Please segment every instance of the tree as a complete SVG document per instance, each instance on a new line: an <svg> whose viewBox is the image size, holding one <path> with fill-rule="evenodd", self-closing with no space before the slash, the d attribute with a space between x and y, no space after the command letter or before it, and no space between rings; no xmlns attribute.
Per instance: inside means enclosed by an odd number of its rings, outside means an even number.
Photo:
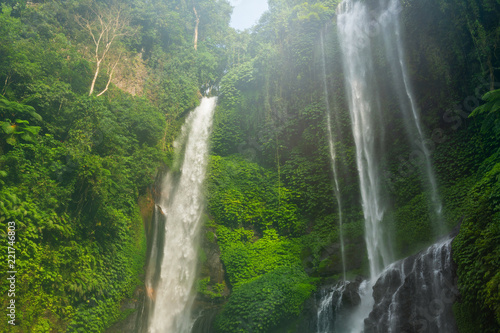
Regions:
<svg viewBox="0 0 500 333"><path fill-rule="evenodd" d="M99 7L95 4L94 8L90 8L92 18L86 18L77 14L76 19L81 27L88 32L92 39L94 46L92 54L93 61L96 65L93 78L89 92L89 96L93 94L96 82L102 68L105 67L108 75L108 80L106 86L97 96L101 95L108 90L114 71L120 60L121 53L116 54L117 44L118 40L122 37L131 35L129 29L129 18L125 15L121 6L117 5L113 5L109 7ZM112 53L115 53L113 58Z"/></svg>

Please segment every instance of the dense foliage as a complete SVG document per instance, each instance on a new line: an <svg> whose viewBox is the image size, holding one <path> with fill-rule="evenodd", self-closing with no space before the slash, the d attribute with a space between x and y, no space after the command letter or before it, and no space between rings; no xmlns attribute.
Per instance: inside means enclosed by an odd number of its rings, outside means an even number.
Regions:
<svg viewBox="0 0 500 333"><path fill-rule="evenodd" d="M300 262L309 276L338 277L342 270L340 259L338 213L335 197L325 112L331 112L342 203L348 275L367 274L366 257L359 249L364 248L363 223L357 179L354 148L344 90L340 51L336 35L335 18L336 1L282 1L269 1L269 10L251 31L243 33L229 57L231 66L220 82L220 95L212 139L213 152L208 190L211 225L209 233L215 232L232 294L215 324L220 331L264 331L286 326L288 315L274 309L260 321L254 321L260 310L256 305L264 302L255 288L261 283L263 289L269 276L279 282L279 277L271 273ZM384 198L390 205L383 222L392 240L395 258L402 258L418 251L436 240L462 221L462 229L454 244L461 297L455 308L460 330L467 333L467 327L481 327L482 331L498 331L499 222L496 215L498 147L497 91L484 96L486 104L476 110L474 123L467 116L481 104L480 96L495 87L498 74L498 1L451 1L403 1L402 22L405 28L408 67L428 140L426 144L433 157L443 204L442 227L435 226L430 191L422 181L425 177L420 161L415 156L413 143L406 139L404 124L391 85L391 71L380 45L374 45L380 87L386 132L384 146L388 160L380 162L383 170ZM280 242L269 243L269 232L279 235ZM290 252L284 253L279 245L289 241ZM373 41L382 43L375 26ZM265 242L270 250L264 254L260 248ZM378 2L372 1L375 12Z"/></svg>
<svg viewBox="0 0 500 333"><path fill-rule="evenodd" d="M463 298L461 303L456 305L457 318L464 327L481 327L481 331L488 332L496 332L500 326L500 263L499 259L500 251L500 153L498 148L500 144L500 127L498 127L498 109L494 105L499 102L498 94L500 90L494 90L484 95L483 100L487 102L472 112L470 116L479 118L479 129L470 141L470 145L476 148L475 156L482 157L475 160L474 171L469 182L470 186L466 191L467 195L462 204L461 210L464 215L460 233L454 243L455 259L459 266L459 285Z"/></svg>
<svg viewBox="0 0 500 333"><path fill-rule="evenodd" d="M368 273L354 144L346 100L335 14L339 0L269 0L269 9L254 28L241 32L228 28L231 6L227 0L117 1L7 1L0 2L0 241L7 242L9 221L16 223L17 314L15 332L101 332L127 313L120 312L120 303L135 290L145 261L146 243L141 213L152 209L137 202L152 202L150 190L158 169L168 167L172 159L172 143L187 112L198 104L201 91L216 91L219 96L211 140L212 148L206 190L208 200L204 244L199 252L202 269L197 285L198 296L221 306L213 327L218 332L267 332L284 328L303 311L304 303L324 277L334 281L342 275L339 236L344 235L348 278ZM405 134L404 122L391 86L391 70L380 45L373 46L386 131L383 140L388 160L381 160L383 195L388 207L383 223L392 242L395 259L415 253L461 222L461 230L453 245L461 296L454 309L461 332L498 332L500 325L500 108L499 72L500 6L498 0L402 0L401 22L405 32L407 64L436 173L443 204L443 229L433 226L429 190L422 181L423 171ZM335 194L326 113L330 112L340 192ZM224 277L216 280L209 264L220 259ZM336 195L341 195L343 228L340 222ZM97 38L107 26L103 45ZM3 331L11 330L4 319L0 324ZM6 296L8 286L2 283L0 293ZM0 261L7 262L7 251L1 252ZM368 1L376 12L378 1ZM376 33L371 41L382 44ZM215 250L217 260L207 259Z"/></svg>
<svg viewBox="0 0 500 333"><path fill-rule="evenodd" d="M224 65L220 52L222 33L228 22L231 8L226 1L195 1L201 18L197 51L193 47L192 37L194 29L192 7L174 1L169 3L133 1L124 3L82 0L57 2L20 2L2 1L0 16L0 167L0 226L2 243L7 242L7 222L16 222L16 326L10 326L5 319L0 322L1 332L101 332L125 314L120 309L122 299L130 296L139 283L145 261L146 243L138 201L139 196L147 196L158 169L170 160L170 147L185 113L198 104L199 87L213 85ZM7 295L8 284L1 283L1 295ZM7 251L1 251L0 259L7 264ZM2 307L7 308L8 297L2 297Z"/></svg>

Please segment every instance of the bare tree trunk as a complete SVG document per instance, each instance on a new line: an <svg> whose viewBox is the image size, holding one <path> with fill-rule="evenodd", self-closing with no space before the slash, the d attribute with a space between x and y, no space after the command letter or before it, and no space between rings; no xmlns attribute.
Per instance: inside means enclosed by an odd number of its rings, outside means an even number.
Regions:
<svg viewBox="0 0 500 333"><path fill-rule="evenodd" d="M121 57L119 57L117 61L116 61L112 67L110 72L109 73L108 81L104 90L96 96L98 97L105 93L108 89L112 79L114 72L115 69L119 62Z"/></svg>
<svg viewBox="0 0 500 333"><path fill-rule="evenodd" d="M77 23L88 32L94 44L94 54L93 56L96 66L93 78L89 92L90 97L94 92L96 82L101 70L101 65L107 64L109 76L107 84L104 90L100 92L97 96L101 95L108 90L114 70L118 63L120 58L111 66L109 59L110 55L116 47L116 40L123 36L129 35L126 30L129 23L128 17L123 17L121 7L105 7L100 9L91 9L95 17L93 18L85 18L80 16L76 16Z"/></svg>
<svg viewBox="0 0 500 333"><path fill-rule="evenodd" d="M495 88L495 81L494 72L494 68L491 61L491 56L489 56L488 59L487 63L490 74L490 91L494 90Z"/></svg>
<svg viewBox="0 0 500 333"><path fill-rule="evenodd" d="M200 20L197 12L195 7L193 5L193 10L195 14L196 18L196 22L194 34L194 49L197 50L198 32L199 22Z"/></svg>
<svg viewBox="0 0 500 333"><path fill-rule="evenodd" d="M100 71L100 61L98 61L97 64L95 72L91 85L89 95L90 97L93 93L96 81Z"/></svg>

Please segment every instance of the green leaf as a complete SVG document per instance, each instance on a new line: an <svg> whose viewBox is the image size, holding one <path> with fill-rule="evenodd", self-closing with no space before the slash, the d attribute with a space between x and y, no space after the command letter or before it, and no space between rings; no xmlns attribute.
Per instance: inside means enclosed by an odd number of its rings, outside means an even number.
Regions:
<svg viewBox="0 0 500 333"><path fill-rule="evenodd" d="M500 99L500 89L495 90L491 91L490 91L483 95L482 99L485 101L486 101L490 102L495 100Z"/></svg>
<svg viewBox="0 0 500 333"><path fill-rule="evenodd" d="M2 122L2 131L3 129L4 133L9 134L13 133L15 129L15 127L11 125L9 121L5 121L7 122Z"/></svg>
<svg viewBox="0 0 500 333"><path fill-rule="evenodd" d="M17 139L13 136L9 136L6 140L6 142L10 145L16 145L17 143Z"/></svg>
<svg viewBox="0 0 500 333"><path fill-rule="evenodd" d="M500 89L499 89L488 92L481 98L485 101L487 101L487 103L478 107L475 109L473 111L469 116L469 118L488 112L488 113L492 113L498 111L500 108Z"/></svg>

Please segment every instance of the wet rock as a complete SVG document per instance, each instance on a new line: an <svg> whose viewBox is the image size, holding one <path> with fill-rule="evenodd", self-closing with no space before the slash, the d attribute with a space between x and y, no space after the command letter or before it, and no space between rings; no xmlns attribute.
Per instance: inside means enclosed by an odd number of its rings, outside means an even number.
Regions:
<svg viewBox="0 0 500 333"><path fill-rule="evenodd" d="M198 306L202 309L195 320L192 328L191 333L214 333L215 331L213 328L213 326L216 316L220 310L220 307L215 306L208 304L202 304L200 303L194 306Z"/></svg>
<svg viewBox="0 0 500 333"><path fill-rule="evenodd" d="M371 313L365 321L365 333L393 332L410 333L416 332L437 333L454 333L458 332L452 310L452 306L458 295L456 283L456 266L451 257L451 240L447 240L430 247L426 250L391 265L382 273L373 288L373 296L375 304Z"/></svg>
<svg viewBox="0 0 500 333"><path fill-rule="evenodd" d="M363 280L362 277L358 277L353 281L348 281L347 280L345 289L342 295L342 299L341 302L342 308L351 308L356 306L360 304L361 303L361 299L359 293L359 287Z"/></svg>

